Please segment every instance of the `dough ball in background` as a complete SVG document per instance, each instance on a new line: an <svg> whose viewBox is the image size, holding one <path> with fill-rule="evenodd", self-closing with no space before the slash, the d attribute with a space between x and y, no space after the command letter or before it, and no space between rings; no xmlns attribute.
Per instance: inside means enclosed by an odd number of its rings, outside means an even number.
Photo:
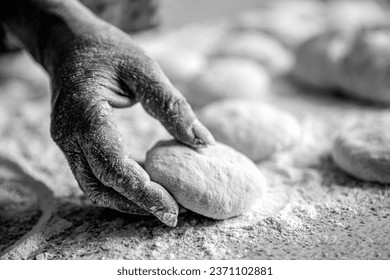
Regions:
<svg viewBox="0 0 390 280"><path fill-rule="evenodd" d="M390 132L389 128L390 118L388 115L387 117L373 118L364 121L360 120L354 125L341 131L340 135L336 139L333 146L332 155L334 161L339 168L356 178L366 181L370 181L388 184L390 181Z"/></svg>
<svg viewBox="0 0 390 280"><path fill-rule="evenodd" d="M207 61L206 56L200 52L184 46L175 40L175 38L170 36L161 36L156 35L156 38L140 38L136 39L137 43L144 49L146 53L156 61L166 75L174 84L182 82L192 78L201 72L206 65Z"/></svg>
<svg viewBox="0 0 390 280"><path fill-rule="evenodd" d="M157 61L163 71L173 84L182 94L186 95L188 86L194 78L195 79L205 71L208 66L210 53L221 39L229 30L225 22L216 22L212 24L189 24L181 28L170 31L158 33L137 34L134 38L138 45L151 57Z"/></svg>
<svg viewBox="0 0 390 280"><path fill-rule="evenodd" d="M174 40L176 44L180 44L183 48L190 49L206 56L208 56L223 37L229 32L231 28L231 24L229 19L223 19L219 20L214 20L211 22L199 22L186 25L180 28L175 30L170 36Z"/></svg>
<svg viewBox="0 0 390 280"><path fill-rule="evenodd" d="M358 97L367 100L382 103L390 104L390 24L389 26L373 27L361 29L356 35L353 43L350 49L346 54L342 62L341 67L342 75L340 75L339 84L342 89L352 97Z"/></svg>
<svg viewBox="0 0 390 280"><path fill-rule="evenodd" d="M0 133L2 133L5 127L8 122L9 117L8 116L1 108L0 110ZM0 88L1 90L1 86Z"/></svg>
<svg viewBox="0 0 390 280"><path fill-rule="evenodd" d="M254 203L265 193L266 183L262 174L253 162L242 154L229 147L219 143L204 149L192 149L173 140L158 142L147 154L145 168L153 181L158 183L168 190L179 204L192 211L214 219L225 219L237 216L249 210Z"/></svg>
<svg viewBox="0 0 390 280"><path fill-rule="evenodd" d="M243 59L226 58L212 60L205 70L193 79L188 82L183 89L184 94L191 105L196 108L201 107L213 101L222 99L235 98L260 98L269 93L270 81L270 75L260 66L254 62Z"/></svg>
<svg viewBox="0 0 390 280"><path fill-rule="evenodd" d="M330 30L315 36L304 43L297 48L295 63L292 73L293 77L303 83L312 86L331 89L338 87L338 81L340 76L342 75L340 67L341 61L349 50L351 43L351 39L352 35L340 30Z"/></svg>
<svg viewBox="0 0 390 280"><path fill-rule="evenodd" d="M308 20L315 20L324 16L324 10L327 4L320 1L304 0L275 0L271 1L266 1L264 7L269 11L280 10L285 11L289 11L297 16L299 16Z"/></svg>
<svg viewBox="0 0 390 280"><path fill-rule="evenodd" d="M299 142L302 136L302 130L301 126L293 116L286 112L271 105L265 104L259 101L252 100L232 99L231 100L217 101L201 109L198 114L200 120L211 132L218 141L228 145L236 149L255 161L263 160L278 152L290 149Z"/></svg>
<svg viewBox="0 0 390 280"><path fill-rule="evenodd" d="M51 90L51 83L50 78L46 71L26 51L19 51L1 55L0 56L0 87L8 83L20 84L19 88L25 86L25 90L16 91L12 94L14 99L16 94L20 95L19 98L40 100L49 98ZM0 94L4 94L5 91L1 91Z"/></svg>
<svg viewBox="0 0 390 280"><path fill-rule="evenodd" d="M256 62L260 64L273 74L282 74L290 70L293 64L293 58L292 53L283 46L279 41L267 34L259 32L233 32L224 37L211 56L216 57L221 57L221 56L245 58Z"/></svg>
<svg viewBox="0 0 390 280"><path fill-rule="evenodd" d="M142 162L144 161L147 150L155 144L159 140L172 138L159 121L147 114L140 104L137 104L130 108L120 109L114 110L114 116L120 132L122 133L125 143L130 151L130 156L135 160Z"/></svg>
<svg viewBox="0 0 390 280"><path fill-rule="evenodd" d="M362 0L358 1L354 0L342 0L340 1L329 1L327 8L327 26L330 28L335 28L347 30L352 31L360 28L366 26L371 26L386 23L390 23L390 15L389 10L384 8L378 1L372 1Z"/></svg>
<svg viewBox="0 0 390 280"><path fill-rule="evenodd" d="M270 34L286 46L290 47L294 49L303 42L325 29L325 23L324 4L317 1L272 1L270 4L262 9L244 12L236 20L235 25L235 29L249 31L261 31Z"/></svg>
<svg viewBox="0 0 390 280"><path fill-rule="evenodd" d="M152 54L152 58L154 58L160 66L169 79L174 83L178 83L186 81L193 78L201 72L202 72L205 67L207 63L205 56L195 51L178 47L175 47L168 50L163 50L158 53Z"/></svg>

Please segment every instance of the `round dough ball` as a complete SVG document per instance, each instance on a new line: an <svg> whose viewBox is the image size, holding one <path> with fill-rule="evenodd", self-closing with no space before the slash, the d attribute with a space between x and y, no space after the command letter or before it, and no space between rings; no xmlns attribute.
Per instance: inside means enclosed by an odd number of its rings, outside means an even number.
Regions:
<svg viewBox="0 0 390 280"><path fill-rule="evenodd" d="M294 49L303 42L322 31L325 29L325 18L323 14L323 4L318 1L273 1L267 8L250 11L242 13L235 23L235 29L249 31L261 31L269 34L276 38L283 44Z"/></svg>
<svg viewBox="0 0 390 280"><path fill-rule="evenodd" d="M284 73L291 69L293 62L293 58L290 52L280 43L269 35L258 32L246 32L244 33L239 33L231 34L222 40L222 41L215 51L214 56L225 56L245 58L255 61L263 66L272 73L277 74Z"/></svg>
<svg viewBox="0 0 390 280"><path fill-rule="evenodd" d="M350 50L346 55L341 64L341 70L343 73L339 80L340 86L343 90L352 96L362 98L366 100L390 104L390 26L384 26L382 27L376 27L360 30L357 34Z"/></svg>
<svg viewBox="0 0 390 280"><path fill-rule="evenodd" d="M174 82L178 82L185 81L194 77L202 71L206 65L206 58L201 54L197 52L182 48L171 48L168 50L162 51L157 54L151 55L158 63L168 78Z"/></svg>
<svg viewBox="0 0 390 280"><path fill-rule="evenodd" d="M199 75L189 82L183 92L190 104L196 107L201 107L213 101L221 99L242 97L240 98L257 98L264 94L269 92L270 82L270 77L268 73L258 65L256 63L243 59L226 58L213 60L207 68Z"/></svg>
<svg viewBox="0 0 390 280"><path fill-rule="evenodd" d="M248 210L263 193L266 186L265 179L257 167L245 156L229 147L219 143L203 149L193 149L172 140L158 142L147 154L145 168L153 181L160 184L169 191L179 204L192 211L214 219L225 219L237 216Z"/></svg>
<svg viewBox="0 0 390 280"><path fill-rule="evenodd" d="M369 122L360 122L351 128L344 131L337 137L334 143L332 154L334 161L339 168L351 175L357 178L367 181L372 181L382 183L390 183L390 133L387 129L390 122L390 118L372 120Z"/></svg>
<svg viewBox="0 0 390 280"><path fill-rule="evenodd" d="M173 83L185 81L192 78L200 73L206 65L207 62L206 55L195 49L187 47L180 42L175 37L167 35L161 35L155 34L154 36L138 37L136 40L137 44L152 58L157 62L165 74Z"/></svg>
<svg viewBox="0 0 390 280"><path fill-rule="evenodd" d="M381 6L378 2L374 1L370 1L342 0L343 1L337 0L339 1L329 1L327 9L327 20L329 28L341 28L351 32L365 26L373 26L385 23L389 23L389 16L388 11Z"/></svg>
<svg viewBox="0 0 390 280"><path fill-rule="evenodd" d="M340 73L340 64L346 53L350 47L350 35L339 30L330 30L314 37L299 46L296 52L296 63L292 72L292 75L298 80L311 86L327 88L336 88L338 85L339 76L343 74Z"/></svg>
<svg viewBox="0 0 390 280"><path fill-rule="evenodd" d="M199 112L199 118L204 125L209 129L214 136L216 140L231 146L246 155L254 161L259 161L267 158L278 152L291 148L298 143L302 135L302 130L300 125L292 115L270 105L264 104L259 101L237 100L225 100L227 101L215 102L205 107Z"/></svg>

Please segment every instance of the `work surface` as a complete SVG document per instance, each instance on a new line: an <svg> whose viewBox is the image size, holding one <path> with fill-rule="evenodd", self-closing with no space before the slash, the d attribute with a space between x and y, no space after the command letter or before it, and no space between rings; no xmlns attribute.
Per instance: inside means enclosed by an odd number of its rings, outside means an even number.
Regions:
<svg viewBox="0 0 390 280"><path fill-rule="evenodd" d="M20 78L1 78L0 85L0 253L2 259L390 259L390 186L356 180L337 169L330 157L332 143L339 130L352 121L389 113L388 109L352 100L336 95L303 88L284 78L275 79L271 93L263 100L293 113L302 124L305 133L301 142L294 150L277 155L269 160L257 163L269 182L268 192L251 211L242 216L224 221L215 221L190 212L180 214L177 227L171 229L154 218L129 215L94 206L83 196L76 183L61 152L52 141L49 134L50 97L46 78L25 55L1 56L0 65L8 65L7 71ZM142 162L146 150L157 140L170 137L159 124L137 107L115 111L119 126L129 142L134 158Z"/></svg>
<svg viewBox="0 0 390 280"><path fill-rule="evenodd" d="M351 120L385 113L384 109L353 102L336 96L328 97L279 82L278 90L269 101L295 114L305 127L305 135L300 147L258 165L269 181L270 191L254 210L241 217L223 221L214 221L189 212L181 215L176 228L170 228L161 224L157 219L133 216L95 207L82 196L61 153L49 137L49 95L38 96L23 87L21 82L2 84L1 93L1 143L0 179L1 203L0 210L1 228L0 249L4 258L51 259L221 259L288 259L292 258L307 259L386 259L390 257L390 191L389 186L362 182L345 175L336 168L329 156L332 141L339 128ZM155 129L158 125L138 109L122 111L119 121L129 127L129 132L134 134L135 147L143 148L145 137L157 137ZM149 127L137 128L136 118L145 118Z"/></svg>

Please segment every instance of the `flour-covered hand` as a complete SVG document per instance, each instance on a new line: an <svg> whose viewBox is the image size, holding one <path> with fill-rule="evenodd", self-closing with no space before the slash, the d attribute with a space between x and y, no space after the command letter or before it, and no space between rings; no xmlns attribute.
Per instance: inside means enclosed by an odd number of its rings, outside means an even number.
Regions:
<svg viewBox="0 0 390 280"><path fill-rule="evenodd" d="M124 143L112 116L112 107L125 108L139 102L148 113L160 121L165 128L179 141L191 147L204 147L214 143L214 139L207 129L197 120L189 104L165 76L156 62L147 56L132 40L129 36L115 27L97 18L79 3L75 1L43 0L18 0L19 7L14 7L15 18L3 16L6 24L16 33L32 54L46 69L51 76L53 89L51 134L54 140L65 154L74 175L83 191L95 204L129 213L142 214L152 213L165 224L175 226L177 221L178 205L169 193L161 186L151 181L149 176L135 161L130 158L128 148ZM39 15L42 22L30 14ZM27 20L32 22L28 25L24 25ZM46 31L46 36L38 36Z"/></svg>

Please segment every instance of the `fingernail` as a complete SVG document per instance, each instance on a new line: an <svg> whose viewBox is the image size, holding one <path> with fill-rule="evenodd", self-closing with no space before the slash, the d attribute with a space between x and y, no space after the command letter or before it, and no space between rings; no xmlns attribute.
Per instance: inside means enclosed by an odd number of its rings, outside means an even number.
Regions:
<svg viewBox="0 0 390 280"><path fill-rule="evenodd" d="M169 226L174 227L176 226L178 221L177 219L177 215L170 213L164 213L163 217L163 221L165 224Z"/></svg>
<svg viewBox="0 0 390 280"><path fill-rule="evenodd" d="M177 215L172 213L166 212L157 212L153 214L162 222L167 225L171 227L175 227L177 224Z"/></svg>
<svg viewBox="0 0 390 280"><path fill-rule="evenodd" d="M213 136L207 128L198 120L196 120L193 124L192 128L194 136L195 136L195 144L198 145L204 146L215 145L216 142Z"/></svg>

